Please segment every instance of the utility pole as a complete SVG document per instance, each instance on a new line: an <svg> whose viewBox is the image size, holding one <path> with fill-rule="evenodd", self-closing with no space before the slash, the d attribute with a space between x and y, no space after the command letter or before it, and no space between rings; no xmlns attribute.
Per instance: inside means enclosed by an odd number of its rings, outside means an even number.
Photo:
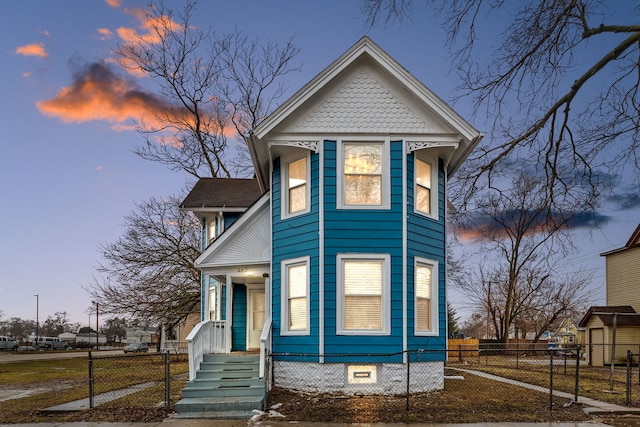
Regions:
<svg viewBox="0 0 640 427"><path fill-rule="evenodd" d="M39 294L35 294L36 300L36 331L35 346L35 350L38 351L39 349L39 341L38 343L39 337Z"/></svg>
<svg viewBox="0 0 640 427"><path fill-rule="evenodd" d="M99 323L99 306L98 302L93 302L96 306L96 351L99 350L99 331L98 327Z"/></svg>

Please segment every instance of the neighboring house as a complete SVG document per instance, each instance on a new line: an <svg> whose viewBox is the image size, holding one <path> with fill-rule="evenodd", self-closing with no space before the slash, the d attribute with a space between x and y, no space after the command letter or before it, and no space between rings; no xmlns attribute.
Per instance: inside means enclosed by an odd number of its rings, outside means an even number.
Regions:
<svg viewBox="0 0 640 427"><path fill-rule="evenodd" d="M265 354L271 354L274 385L308 391L357 393L366 390L389 394L402 393L407 369L396 369L407 362L407 350L439 349L420 360L433 369L411 369L412 383L422 390L443 388L446 339L446 183L483 136L368 38L364 37L288 100L245 137L254 165L259 193L250 204L223 233L218 233L219 219L228 203L223 199L208 201L220 195L200 193L203 198L197 210L189 195L181 207L202 214L205 238L216 237L195 262L203 272L203 320L190 335L190 379L195 381L204 352L228 353L261 350L261 377L264 373ZM214 180L218 192L238 184L238 180ZM200 180L195 188L199 193L208 180ZM380 354L396 354L381 363Z"/></svg>
<svg viewBox="0 0 640 427"><path fill-rule="evenodd" d="M600 366L610 363L612 354L615 354L615 362L623 362L626 358L626 349L637 349L637 345L640 341L640 283L640 226L639 224L624 247L600 254L605 257L606 267L606 306L599 306L591 307L581 321L579 326L585 328L585 343L588 347L587 360L591 365Z"/></svg>
<svg viewBox="0 0 640 427"><path fill-rule="evenodd" d="M558 343L564 346L570 347L576 345L580 343L579 338L578 330L574 323L569 319L565 318L561 323L555 334Z"/></svg>

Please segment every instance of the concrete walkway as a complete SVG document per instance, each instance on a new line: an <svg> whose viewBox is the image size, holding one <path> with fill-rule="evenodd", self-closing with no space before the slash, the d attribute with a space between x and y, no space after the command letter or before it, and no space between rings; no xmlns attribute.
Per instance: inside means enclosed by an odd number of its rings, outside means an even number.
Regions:
<svg viewBox="0 0 640 427"><path fill-rule="evenodd" d="M31 427L35 426L40 427L246 427L254 425L246 420L202 420L168 419L161 422L145 423L109 423L101 422L89 423L85 422L69 423L49 423L27 424L0 424L0 427ZM501 422L496 423L454 424L418 424L378 423L366 424L367 427L478 427L612 427L606 424L590 422L568 422L546 423L527 423ZM275 422L269 421L262 425L271 427L310 427L353 427L355 424L333 423L315 423L301 422L293 424L289 422ZM261 425L256 423L255 426Z"/></svg>
<svg viewBox="0 0 640 427"><path fill-rule="evenodd" d="M640 415L640 408L633 408L600 401L582 396L578 396L577 403L585 406L584 412L590 415L617 414L633 414ZM478 371L468 369L453 367L448 367L448 369L463 372L501 382L545 393L549 393L549 388L534 385ZM553 395L559 397L568 399L573 402L575 395L553 389Z"/></svg>

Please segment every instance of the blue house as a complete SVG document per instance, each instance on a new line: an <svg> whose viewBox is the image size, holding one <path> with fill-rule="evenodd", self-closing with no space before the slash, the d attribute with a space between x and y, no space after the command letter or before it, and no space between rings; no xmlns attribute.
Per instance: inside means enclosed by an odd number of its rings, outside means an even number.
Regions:
<svg viewBox="0 0 640 427"><path fill-rule="evenodd" d="M255 169L256 180L215 180L214 188L204 191L206 180L199 182L193 190L204 198L197 201L192 191L181 208L195 211L203 219L203 242L207 246L195 263L203 272L202 321L190 335L190 380L195 382L208 352L232 355L256 352L261 377L270 368L275 386L309 391L358 393L364 390L385 393L403 392L405 370L396 368L407 362L407 351L446 348L446 183L483 136L378 46L365 36L245 136ZM433 369L416 371L415 375L431 374L417 381L425 391L443 387L445 351L426 356L420 363L431 364ZM214 191L226 192L231 197L245 196L241 201L229 202Z"/></svg>

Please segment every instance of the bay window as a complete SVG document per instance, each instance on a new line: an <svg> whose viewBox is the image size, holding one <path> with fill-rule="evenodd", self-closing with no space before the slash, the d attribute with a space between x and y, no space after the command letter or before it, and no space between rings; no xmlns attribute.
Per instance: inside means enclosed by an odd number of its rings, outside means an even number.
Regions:
<svg viewBox="0 0 640 427"><path fill-rule="evenodd" d="M414 284L414 296L415 302L414 307L415 329L416 335L430 335L437 334L437 323L438 319L437 306L438 302L437 293L437 262L423 259L416 259L415 265Z"/></svg>
<svg viewBox="0 0 640 427"><path fill-rule="evenodd" d="M283 202L282 217L284 218L307 212L309 211L310 188L309 183L310 179L309 170L309 157L305 156L291 161L283 160L282 165L284 170L282 179L283 185L282 191L283 195Z"/></svg>
<svg viewBox="0 0 640 427"><path fill-rule="evenodd" d="M338 312L337 333L346 335L389 334L390 325L389 300L390 276L390 262L389 255L383 254L340 254L338 258L337 308Z"/></svg>
<svg viewBox="0 0 640 427"><path fill-rule="evenodd" d="M310 279L309 270L309 257L296 258L298 259L287 260L282 262L282 308L281 333L284 335L309 334L309 286Z"/></svg>
<svg viewBox="0 0 640 427"><path fill-rule="evenodd" d="M339 185L339 208L372 208L389 207L389 161L388 144L384 141L342 141L338 152L340 176Z"/></svg>

